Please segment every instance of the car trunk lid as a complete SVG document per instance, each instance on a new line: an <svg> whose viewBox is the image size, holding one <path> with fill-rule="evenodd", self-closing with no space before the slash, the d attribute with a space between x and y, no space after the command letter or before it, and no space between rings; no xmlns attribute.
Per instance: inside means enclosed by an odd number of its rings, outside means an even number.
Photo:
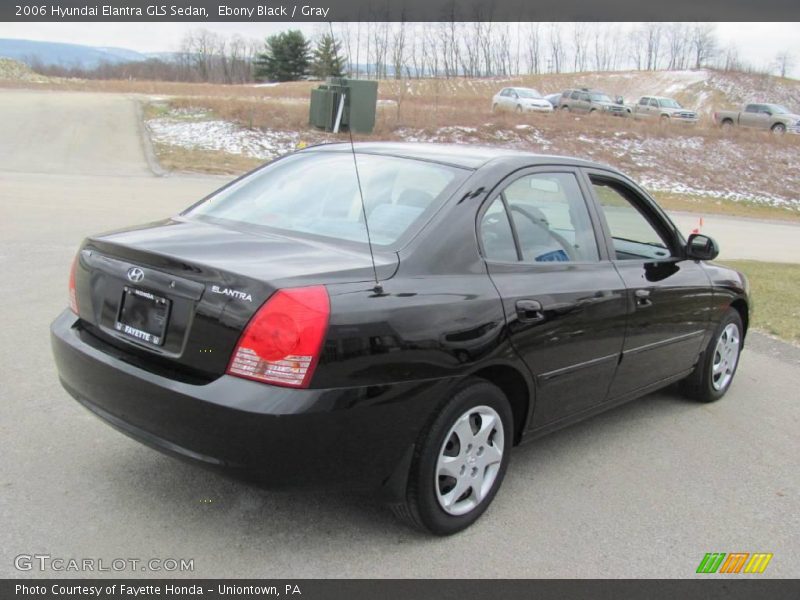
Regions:
<svg viewBox="0 0 800 600"><path fill-rule="evenodd" d="M277 289L322 284L367 281L373 278L372 264L368 248L274 234L246 232L197 221L171 219L89 238L81 249L76 274L76 288L81 320L85 329L115 347L139 359L178 369L201 379L210 380L224 373L236 344L246 324L257 310ZM379 278L390 278L398 266L396 253L377 252L375 258Z"/></svg>

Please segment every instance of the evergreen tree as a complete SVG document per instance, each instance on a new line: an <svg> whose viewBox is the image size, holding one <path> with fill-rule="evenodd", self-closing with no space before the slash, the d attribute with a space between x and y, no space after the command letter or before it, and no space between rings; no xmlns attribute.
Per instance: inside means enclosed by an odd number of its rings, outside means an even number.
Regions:
<svg viewBox="0 0 800 600"><path fill-rule="evenodd" d="M310 70L310 74L314 77L322 79L329 77L344 77L344 70L345 58L340 55L340 44L331 34L324 34L318 41L312 55L312 60Z"/></svg>
<svg viewBox="0 0 800 600"><path fill-rule="evenodd" d="M258 55L255 64L255 77L260 78L265 78L271 81L297 81L307 74L309 63L309 54L310 42L306 40L301 31L297 30L292 30L267 37L265 44L265 52Z"/></svg>

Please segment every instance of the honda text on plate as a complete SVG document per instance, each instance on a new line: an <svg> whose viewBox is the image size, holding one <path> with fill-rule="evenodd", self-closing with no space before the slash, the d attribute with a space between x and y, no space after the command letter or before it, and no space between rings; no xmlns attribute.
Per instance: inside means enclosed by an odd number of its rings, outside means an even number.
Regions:
<svg viewBox="0 0 800 600"><path fill-rule="evenodd" d="M359 485L378 489L401 518L437 534L452 534L470 525L486 510L500 487L514 445L679 381L689 397L708 402L724 396L734 378L749 319L747 282L739 272L708 262L719 253L714 240L694 233L687 241L645 191L616 170L590 162L497 149L418 144L368 143L311 147L275 161L235 181L175 217L85 239L75 258L69 279L69 307L52 324L53 349L62 385L86 408L122 432L161 451L277 484Z"/></svg>

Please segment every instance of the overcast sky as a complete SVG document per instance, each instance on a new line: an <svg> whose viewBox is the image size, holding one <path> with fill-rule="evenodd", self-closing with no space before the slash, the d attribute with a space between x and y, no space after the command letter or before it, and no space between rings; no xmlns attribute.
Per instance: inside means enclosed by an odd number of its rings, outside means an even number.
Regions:
<svg viewBox="0 0 800 600"><path fill-rule="evenodd" d="M97 46L114 46L145 52L176 51L186 31L202 28L226 34L238 33L246 37L262 38L272 33L290 28L300 29L309 34L327 30L327 24L279 23L257 23L253 22L235 23L170 23L162 22L140 23L0 23L0 38L14 38L83 44ZM722 46L735 44L742 59L756 67L764 67L773 62L777 54L787 50L794 56L795 62L791 75L800 78L800 37L798 33L798 23L717 23L717 34ZM625 24L635 28L635 23Z"/></svg>

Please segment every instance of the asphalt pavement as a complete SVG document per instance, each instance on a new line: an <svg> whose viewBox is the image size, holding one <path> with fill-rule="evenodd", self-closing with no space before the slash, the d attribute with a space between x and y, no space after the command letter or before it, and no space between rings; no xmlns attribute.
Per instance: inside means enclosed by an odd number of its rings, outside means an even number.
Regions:
<svg viewBox="0 0 800 600"><path fill-rule="evenodd" d="M19 571L13 563L18 555L43 554L66 559L193 559L194 571L172 575L200 577L691 577L706 552L770 552L775 555L762 577L800 577L800 350L755 333L749 337L736 380L727 396L715 404L698 404L683 399L670 388L518 448L501 491L485 516L471 529L448 539L431 538L407 529L369 497L346 491L272 491L230 479L164 456L121 435L82 409L59 385L49 347L48 323L66 306L68 268L80 240L88 234L171 215L225 181L214 177L154 176L148 166L135 100L121 95L17 92L0 92L0 123L0 278L2 282L3 342L0 354L0 577L61 576L165 576L165 571L131 571L94 573ZM747 243L730 250L729 257L748 258ZM797 253L800 240L796 234L782 249ZM762 230L745 221L749 235Z"/></svg>

